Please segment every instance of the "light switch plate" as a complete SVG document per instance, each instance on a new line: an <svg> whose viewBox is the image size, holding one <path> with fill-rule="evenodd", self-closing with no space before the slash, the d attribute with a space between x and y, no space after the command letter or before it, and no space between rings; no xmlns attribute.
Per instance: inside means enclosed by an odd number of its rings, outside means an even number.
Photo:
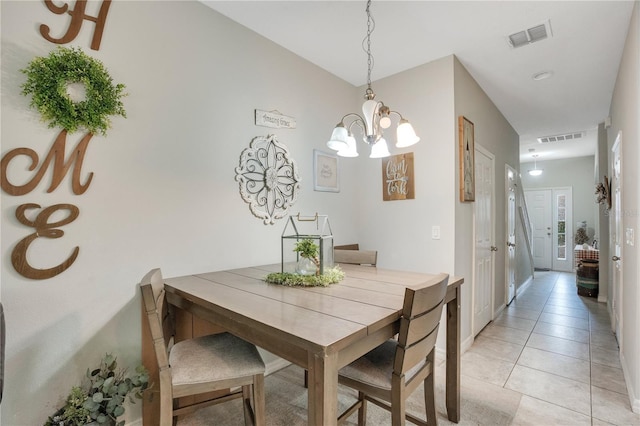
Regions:
<svg viewBox="0 0 640 426"><path fill-rule="evenodd" d="M440 239L440 226L432 226L432 239Z"/></svg>
<svg viewBox="0 0 640 426"><path fill-rule="evenodd" d="M634 229L632 228L626 228L625 232L626 238L626 244L632 246L634 246Z"/></svg>

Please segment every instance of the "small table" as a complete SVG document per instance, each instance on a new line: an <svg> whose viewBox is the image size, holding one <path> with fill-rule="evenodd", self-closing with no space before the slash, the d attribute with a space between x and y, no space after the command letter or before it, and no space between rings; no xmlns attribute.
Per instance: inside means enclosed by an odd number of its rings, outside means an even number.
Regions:
<svg viewBox="0 0 640 426"><path fill-rule="evenodd" d="M290 287L268 284L262 280L270 272L279 272L281 265L277 264L176 277L164 281L169 303L213 323L262 348L308 370L308 424L313 425L331 425L337 422L337 406L338 370L395 335L398 331L405 287L418 286L434 275L387 270L374 267L355 265L341 265L346 276L344 280L328 287ZM447 355L446 370L446 403L449 419L457 423L460 418L460 288L463 278L450 277L445 301L447 305L446 334Z"/></svg>

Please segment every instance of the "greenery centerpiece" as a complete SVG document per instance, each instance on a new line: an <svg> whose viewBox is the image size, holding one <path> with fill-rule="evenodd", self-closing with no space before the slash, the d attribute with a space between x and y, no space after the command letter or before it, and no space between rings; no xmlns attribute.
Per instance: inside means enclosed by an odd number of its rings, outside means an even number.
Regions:
<svg viewBox="0 0 640 426"><path fill-rule="evenodd" d="M136 368L135 374L129 375L126 369L118 369L116 357L107 353L103 358L99 367L93 370L87 369L86 376L86 383L82 386L74 386L62 407L47 420L44 426L72 426L87 425L124 426L125 420L118 422L117 418L123 415L125 411L124 404L128 398L131 403L135 403L135 398L142 399L142 393L148 386L149 375L145 367L141 365Z"/></svg>
<svg viewBox="0 0 640 426"><path fill-rule="evenodd" d="M306 238L296 242L293 251L297 252L301 258L300 262L307 261L313 265L316 273L306 274L306 266L298 266L298 273L283 272L270 274L266 277L265 281L269 283L290 286L327 286L338 282L344 278L344 272L337 266L330 268L326 268L324 274L320 274L320 268L319 247L311 238Z"/></svg>

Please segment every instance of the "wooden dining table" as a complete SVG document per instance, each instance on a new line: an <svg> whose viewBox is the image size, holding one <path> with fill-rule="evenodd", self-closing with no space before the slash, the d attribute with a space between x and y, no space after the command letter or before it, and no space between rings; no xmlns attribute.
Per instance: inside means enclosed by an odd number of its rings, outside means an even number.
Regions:
<svg viewBox="0 0 640 426"><path fill-rule="evenodd" d="M326 287L291 287L266 283L264 279L269 272L280 272L281 264L275 264L190 275L165 279L165 287L168 303L210 322L308 371L308 425L331 425L337 422L338 370L395 335L398 331L405 288L419 286L432 278L431 274L392 270L360 265L340 265L345 273L343 281ZM464 279L450 276L446 298L446 406L449 420L457 423L460 418L460 287Z"/></svg>

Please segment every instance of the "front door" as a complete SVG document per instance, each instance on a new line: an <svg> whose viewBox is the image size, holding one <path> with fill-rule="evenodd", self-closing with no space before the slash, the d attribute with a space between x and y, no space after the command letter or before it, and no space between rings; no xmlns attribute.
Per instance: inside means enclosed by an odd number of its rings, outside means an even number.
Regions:
<svg viewBox="0 0 640 426"><path fill-rule="evenodd" d="M494 280L494 197L494 157L491 153L476 145L475 156L475 170L476 190L474 207L475 243L474 292L473 296L474 306L474 335L480 332L492 319L492 292Z"/></svg>
<svg viewBox="0 0 640 426"><path fill-rule="evenodd" d="M551 253L552 249L552 215L551 190L526 190L525 194L527 206L529 208L532 231L532 249L535 269L550 270L552 266L552 257Z"/></svg>

